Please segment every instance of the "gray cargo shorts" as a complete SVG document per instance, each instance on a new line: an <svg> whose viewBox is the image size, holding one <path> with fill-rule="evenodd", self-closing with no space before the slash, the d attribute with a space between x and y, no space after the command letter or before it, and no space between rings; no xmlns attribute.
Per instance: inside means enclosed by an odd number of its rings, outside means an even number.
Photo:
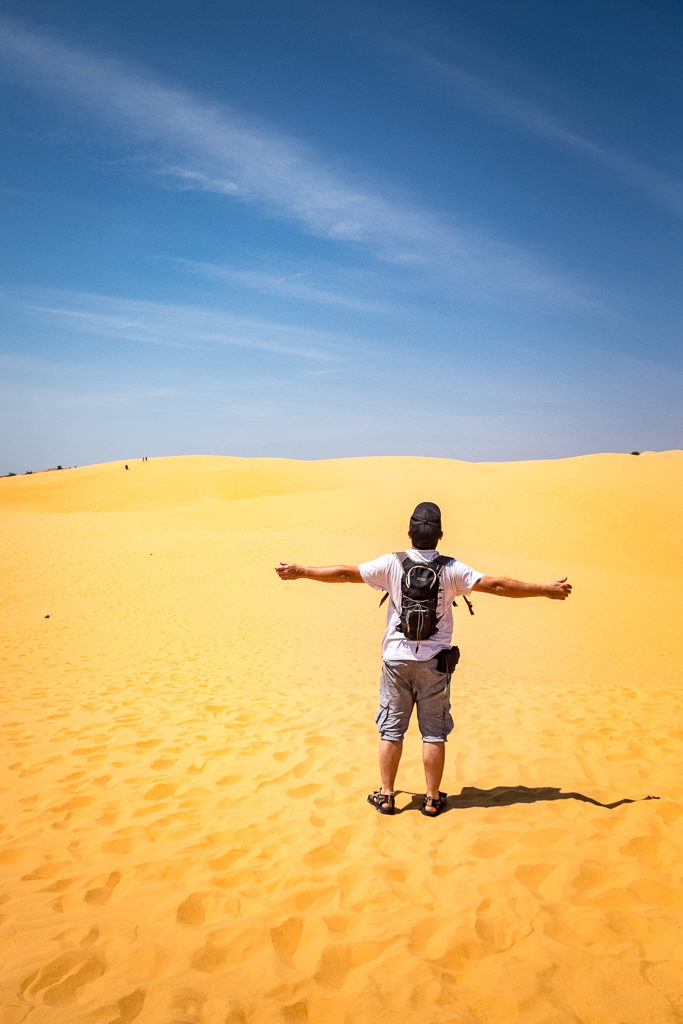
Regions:
<svg viewBox="0 0 683 1024"><path fill-rule="evenodd" d="M380 685L379 708L375 719L382 739L397 741L402 740L407 730L414 706L417 705L418 724L424 742L445 742L454 725L450 712L450 702L447 685L448 675L437 670L435 657L426 661L383 662Z"/></svg>

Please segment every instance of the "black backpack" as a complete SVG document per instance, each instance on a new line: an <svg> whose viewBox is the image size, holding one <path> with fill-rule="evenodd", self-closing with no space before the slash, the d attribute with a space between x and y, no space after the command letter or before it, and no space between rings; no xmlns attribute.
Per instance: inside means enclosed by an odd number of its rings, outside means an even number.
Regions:
<svg viewBox="0 0 683 1024"><path fill-rule="evenodd" d="M441 570L451 560L444 556L440 556L429 562L415 562L405 552L397 554L402 565L400 624L399 629L409 640L418 642L426 640L435 634L438 628L437 607Z"/></svg>
<svg viewBox="0 0 683 1024"><path fill-rule="evenodd" d="M414 561L404 552L395 552L402 565L401 594L400 623L397 628L408 640L419 643L432 637L438 629L437 607L441 572L445 565L452 561L451 557L440 555L428 562ZM471 603L465 598L470 614L474 614ZM388 598L386 593L379 605Z"/></svg>

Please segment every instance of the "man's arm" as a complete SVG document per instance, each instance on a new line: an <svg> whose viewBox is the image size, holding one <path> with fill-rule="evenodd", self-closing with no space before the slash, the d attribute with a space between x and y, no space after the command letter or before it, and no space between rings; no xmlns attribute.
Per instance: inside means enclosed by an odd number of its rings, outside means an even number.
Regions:
<svg viewBox="0 0 683 1024"><path fill-rule="evenodd" d="M511 598L540 597L545 597L556 600L564 600L571 594L572 586L567 581L567 577L544 584L534 584L503 577L493 577L485 575L471 588L475 591Z"/></svg>
<svg viewBox="0 0 683 1024"><path fill-rule="evenodd" d="M288 581L300 579L308 579L322 582L341 583L359 583L363 582L358 566L347 566L307 567L292 563L281 563L275 570L281 580Z"/></svg>

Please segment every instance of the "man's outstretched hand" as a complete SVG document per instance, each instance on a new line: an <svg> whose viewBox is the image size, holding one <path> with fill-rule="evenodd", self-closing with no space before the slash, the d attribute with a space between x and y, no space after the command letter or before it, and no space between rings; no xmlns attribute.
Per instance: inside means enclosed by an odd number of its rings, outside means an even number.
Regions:
<svg viewBox="0 0 683 1024"><path fill-rule="evenodd" d="M567 582L567 577L550 582L547 586L547 596L551 599L560 600L564 600L572 593L572 585Z"/></svg>
<svg viewBox="0 0 683 1024"><path fill-rule="evenodd" d="M299 579L303 577L303 567L298 564L281 562L279 566L275 568L275 570L281 580L287 581Z"/></svg>
<svg viewBox="0 0 683 1024"><path fill-rule="evenodd" d="M342 565L317 567L303 566L298 564L281 562L275 570L281 580L287 581L299 579L306 579L314 581L330 583L363 582L358 566L352 566Z"/></svg>

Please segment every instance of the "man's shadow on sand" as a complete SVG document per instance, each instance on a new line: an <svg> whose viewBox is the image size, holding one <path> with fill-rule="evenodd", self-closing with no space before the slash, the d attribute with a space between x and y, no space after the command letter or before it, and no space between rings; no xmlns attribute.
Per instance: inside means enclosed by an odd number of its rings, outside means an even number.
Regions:
<svg viewBox="0 0 683 1024"><path fill-rule="evenodd" d="M657 796L648 796L640 798L625 798L606 804L578 792L563 793L560 788L548 787L534 787L516 786L501 786L486 790L470 787L463 788L460 794L448 796L446 804L441 814L457 809L465 809L477 807L488 808L535 802L574 799L612 810L624 804L661 798ZM396 808L396 814L412 810L421 810L424 798L423 794L410 793L411 802L401 809Z"/></svg>

